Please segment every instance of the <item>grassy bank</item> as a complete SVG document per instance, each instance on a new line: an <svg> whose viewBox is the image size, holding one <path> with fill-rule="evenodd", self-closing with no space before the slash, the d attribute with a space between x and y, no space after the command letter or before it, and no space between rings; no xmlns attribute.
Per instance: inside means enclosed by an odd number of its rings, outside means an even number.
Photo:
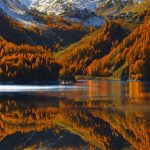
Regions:
<svg viewBox="0 0 150 150"><path fill-rule="evenodd" d="M82 76L75 76L76 80L111 80L118 81L122 80L116 77L110 76L112 77L103 77L89 76L84 76L80 75Z"/></svg>

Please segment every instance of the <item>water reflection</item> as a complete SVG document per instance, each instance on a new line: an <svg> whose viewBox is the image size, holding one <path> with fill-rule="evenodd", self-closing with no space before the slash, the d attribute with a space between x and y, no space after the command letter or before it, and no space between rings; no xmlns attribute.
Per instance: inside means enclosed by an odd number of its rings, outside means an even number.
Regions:
<svg viewBox="0 0 150 150"><path fill-rule="evenodd" d="M56 149L60 148L67 149L96 149L96 148L109 150L133 149L149 150L150 144L150 93L149 84L134 82L111 82L101 81L103 82L95 81L81 81L74 85L88 87L82 91L78 89L70 91L64 91L62 96L62 92L56 91L52 93L46 92L32 93L4 94L0 96L0 149L25 149L23 148L35 149L39 148L46 149Z"/></svg>
<svg viewBox="0 0 150 150"><path fill-rule="evenodd" d="M86 87L71 86L68 86L54 85L51 86L47 85L42 86L38 85L0 85L0 92L12 93L13 92L37 92L42 91L46 92L47 91L49 92L52 91L50 92L63 91L61 92L66 91L73 91L75 89L82 90Z"/></svg>

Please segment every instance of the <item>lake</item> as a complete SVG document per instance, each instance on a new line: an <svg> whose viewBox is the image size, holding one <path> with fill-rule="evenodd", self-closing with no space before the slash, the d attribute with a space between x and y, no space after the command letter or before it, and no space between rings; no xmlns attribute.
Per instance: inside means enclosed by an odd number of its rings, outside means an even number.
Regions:
<svg viewBox="0 0 150 150"><path fill-rule="evenodd" d="M34 149L45 150L59 149L88 150L90 149L95 150L131 150L135 149L140 150L150 150L150 82L130 82L110 81L82 80L70 86L51 86L47 85L43 86L15 85L1 85L0 88L0 150L19 150L26 149L30 150Z"/></svg>

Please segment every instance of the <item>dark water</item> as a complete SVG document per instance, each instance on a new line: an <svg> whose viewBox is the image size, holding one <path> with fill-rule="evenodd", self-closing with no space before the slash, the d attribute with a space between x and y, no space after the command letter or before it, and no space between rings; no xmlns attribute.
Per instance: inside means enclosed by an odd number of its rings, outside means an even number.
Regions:
<svg viewBox="0 0 150 150"><path fill-rule="evenodd" d="M75 84L76 85L68 86L0 86L0 150L20 150L24 149L33 150L37 149L41 150L62 149L88 150L90 149L95 150L99 149L114 150L126 150L130 149L145 150L150 150L150 83L146 82L136 82L102 81L80 81Z"/></svg>

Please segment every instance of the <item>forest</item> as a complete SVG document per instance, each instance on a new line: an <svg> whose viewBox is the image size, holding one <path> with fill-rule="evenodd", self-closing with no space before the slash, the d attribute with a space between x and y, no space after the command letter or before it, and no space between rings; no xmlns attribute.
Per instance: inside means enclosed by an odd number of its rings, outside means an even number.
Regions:
<svg viewBox="0 0 150 150"><path fill-rule="evenodd" d="M45 50L43 47L39 46L22 45L18 46L10 42L8 42L1 37L0 38L0 81L4 82L5 81L10 81L25 82L30 81L28 82L37 81L44 81L57 80L59 73L60 67L56 61L54 59L52 54L49 50Z"/></svg>
<svg viewBox="0 0 150 150"><path fill-rule="evenodd" d="M123 79L125 78L142 80L146 80L150 78L150 66L149 62L150 58L150 32L149 30L150 26L150 22L147 23L142 25L138 28L136 29L118 45L118 46L111 50L111 52L106 56L101 59L94 60L89 66L87 69L87 73L90 75L103 76L109 76L111 75L118 76Z"/></svg>
<svg viewBox="0 0 150 150"><path fill-rule="evenodd" d="M103 27L83 39L79 42L71 46L60 53L56 53L55 56L59 63L62 64L70 70L75 75L80 75L96 77L114 77L123 80L129 80L127 79L136 80L150 80L150 66L149 62L150 58L150 23L149 19L150 9L149 9L134 17L134 19L138 21L138 23L131 23L124 20L119 20L114 19L105 23Z"/></svg>
<svg viewBox="0 0 150 150"><path fill-rule="evenodd" d="M105 24L102 29L101 29L95 34L91 35L90 37L80 44L78 44L72 47L71 48L68 53L65 53L64 56L62 54L58 60L58 61L60 64L64 64L64 66L67 66L69 63L68 69L75 74L80 75L86 75L87 73L86 68L96 59L97 59L101 58L110 53L112 47L119 43L126 35L126 30L121 27L118 22L116 22L110 21ZM66 60L65 62L63 61Z"/></svg>

